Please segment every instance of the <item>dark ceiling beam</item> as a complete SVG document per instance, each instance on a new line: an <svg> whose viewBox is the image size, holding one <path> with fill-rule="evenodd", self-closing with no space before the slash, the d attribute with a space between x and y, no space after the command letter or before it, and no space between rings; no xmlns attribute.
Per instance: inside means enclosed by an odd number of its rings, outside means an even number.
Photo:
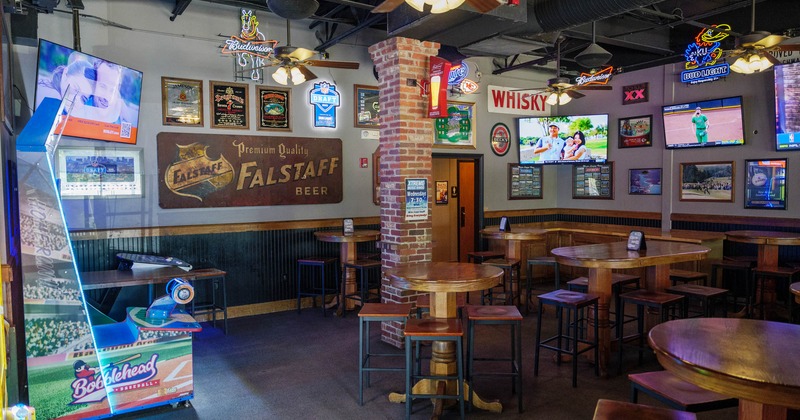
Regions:
<svg viewBox="0 0 800 420"><path fill-rule="evenodd" d="M696 24L705 25L696 20L707 18L751 6L753 1L749 0L744 0L739 2L711 10L707 12L688 17L675 16L679 19L662 24L646 27L633 31L611 35L608 36L612 37L619 37L652 30L654 29L671 28L681 24L690 24L687 22L692 22ZM655 11L643 8L641 9L637 9L637 11L646 13ZM756 0L757 3L765 0Z"/></svg>
<svg viewBox="0 0 800 420"><path fill-rule="evenodd" d="M175 2L175 6L170 17L170 21L174 21L176 17L182 14L191 2L193 0L176 0Z"/></svg>
<svg viewBox="0 0 800 420"><path fill-rule="evenodd" d="M528 61L494 70L491 74L498 75L510 71L527 68L533 66L544 66L550 61L556 59L556 53L552 53L539 59ZM581 45L561 51L561 61L568 61L563 57L567 54L585 49L586 44L581 44Z"/></svg>
<svg viewBox="0 0 800 420"><path fill-rule="evenodd" d="M347 0L324 0L330 3L334 3L346 6L361 8L367 10L371 10L376 7L373 5L367 4L355 1Z"/></svg>
<svg viewBox="0 0 800 420"><path fill-rule="evenodd" d="M352 28L344 32L337 36L330 39L314 48L317 52L324 52L328 48L336 44L342 40L385 19L387 17L383 14L373 14Z"/></svg>
<svg viewBox="0 0 800 420"><path fill-rule="evenodd" d="M663 55L673 54L675 52L671 49L642 43L599 35L595 35L596 42L599 44L611 45L629 49L641 51L654 54ZM592 35L583 32L572 30L565 30L561 33L573 39L579 39L587 41L592 41Z"/></svg>
<svg viewBox="0 0 800 420"><path fill-rule="evenodd" d="M323 15L323 17L330 17L339 12L345 9L348 6L342 5L338 5ZM323 22L321 20L317 20L311 24L308 29L313 29L317 26Z"/></svg>

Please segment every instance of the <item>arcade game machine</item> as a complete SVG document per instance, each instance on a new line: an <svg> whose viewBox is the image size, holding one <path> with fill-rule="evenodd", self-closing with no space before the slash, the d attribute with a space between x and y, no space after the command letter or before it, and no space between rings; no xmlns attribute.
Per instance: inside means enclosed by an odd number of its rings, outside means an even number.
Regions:
<svg viewBox="0 0 800 420"><path fill-rule="evenodd" d="M100 418L166 404L176 405L193 397L191 333L201 329L194 319L175 306L192 300L193 290L188 283L179 278L169 281L166 295L157 299L147 308L128 308L126 320L117 323L87 303L81 285L53 171L53 156L66 116L63 111L68 103L48 98L41 103L17 140L18 188L20 210L22 267L29 404L34 408L39 419L57 419Z"/></svg>

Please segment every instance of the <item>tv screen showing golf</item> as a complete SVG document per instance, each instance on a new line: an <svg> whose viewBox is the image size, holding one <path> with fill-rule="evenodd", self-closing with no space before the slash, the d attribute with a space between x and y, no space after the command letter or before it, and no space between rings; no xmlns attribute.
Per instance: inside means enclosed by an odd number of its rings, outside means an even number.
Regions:
<svg viewBox="0 0 800 420"><path fill-rule="evenodd" d="M547 164L595 162L602 163L606 161L608 156L608 114L599 115L582 115L518 118L519 146L519 164Z"/></svg>

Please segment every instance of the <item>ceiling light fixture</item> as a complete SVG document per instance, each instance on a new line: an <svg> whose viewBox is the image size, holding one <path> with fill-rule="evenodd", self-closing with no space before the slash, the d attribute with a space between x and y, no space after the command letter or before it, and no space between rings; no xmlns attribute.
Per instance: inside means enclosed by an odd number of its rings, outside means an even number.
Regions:
<svg viewBox="0 0 800 420"><path fill-rule="evenodd" d="M424 5L427 4L432 6L431 13L436 14L443 13L458 8L466 0L405 0L408 5L420 12L424 12Z"/></svg>
<svg viewBox="0 0 800 420"><path fill-rule="evenodd" d="M275 72L272 75L273 80L282 85L287 85L288 83L288 73L286 68L282 66L277 68Z"/></svg>
<svg viewBox="0 0 800 420"><path fill-rule="evenodd" d="M758 52L739 57L730 67L732 71L743 74L750 74L766 70L773 66L772 62Z"/></svg>
<svg viewBox="0 0 800 420"><path fill-rule="evenodd" d="M556 105L556 104L560 105L564 105L570 102L573 99L565 92L557 93L559 92L552 92L546 100L546 103L552 106Z"/></svg>

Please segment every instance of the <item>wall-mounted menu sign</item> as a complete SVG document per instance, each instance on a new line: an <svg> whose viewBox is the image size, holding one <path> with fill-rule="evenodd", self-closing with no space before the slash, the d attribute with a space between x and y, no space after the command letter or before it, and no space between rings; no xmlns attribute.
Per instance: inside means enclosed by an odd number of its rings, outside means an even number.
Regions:
<svg viewBox="0 0 800 420"><path fill-rule="evenodd" d="M343 195L342 156L342 139L260 136L242 136L178 133L158 133L157 138L159 181L159 205L163 208L188 208L340 203Z"/></svg>
<svg viewBox="0 0 800 420"><path fill-rule="evenodd" d="M211 113L212 118L211 125L212 128L249 129L248 107L249 103L248 98L249 85L244 84L210 81Z"/></svg>
<svg viewBox="0 0 800 420"><path fill-rule="evenodd" d="M613 199L613 162L608 162L605 164L595 164L573 165L573 199L582 198L605 199Z"/></svg>
<svg viewBox="0 0 800 420"><path fill-rule="evenodd" d="M542 166L522 165L512 163L508 163L508 200L521 199L542 199Z"/></svg>

